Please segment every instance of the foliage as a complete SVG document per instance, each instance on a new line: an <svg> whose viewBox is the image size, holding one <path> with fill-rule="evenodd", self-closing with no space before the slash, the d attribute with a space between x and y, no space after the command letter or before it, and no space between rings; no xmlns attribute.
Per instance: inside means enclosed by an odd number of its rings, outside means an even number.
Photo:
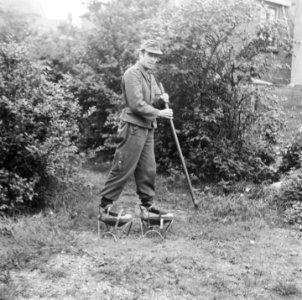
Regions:
<svg viewBox="0 0 302 300"><path fill-rule="evenodd" d="M142 24L146 19L154 15L161 8L160 1L129 1L122 0L118 1L111 1L107 4L94 2L90 3L88 12L86 18L90 23L91 29L83 32L75 32L70 29L71 35L65 30L65 35L73 37L73 41L69 44L70 50L74 55L75 60L72 65L67 62L62 64L74 75L72 79L69 83L69 89L79 101L83 118L79 120L80 128L83 137L80 142L80 148L96 151L105 151L108 155L112 155L117 145L116 132L118 121L118 117L121 107L121 78L126 68L135 61L135 49L137 48L140 38ZM56 61L63 62L60 58ZM53 63L54 59L50 57Z"/></svg>
<svg viewBox="0 0 302 300"><path fill-rule="evenodd" d="M135 60L136 50L141 40L146 37L160 37L165 53L157 75L163 82L170 96L175 115L174 119L183 153L187 161L190 173L204 180L230 180L251 179L258 182L268 179L276 179L274 172L269 166L275 159L274 146L278 139L278 133L282 125L282 114L278 106L278 99L271 88L259 88L251 84L251 78L264 76L275 64L275 55L269 51L272 40L278 37L280 48L289 46L282 37L286 28L281 23L260 21L262 7L260 3L243 0L239 1L207 1L193 0L172 9L161 1L133 1L117 0L106 3L95 1L89 2L89 11L85 17L90 26L81 32L68 24L62 25L37 55L49 65L52 78L56 82L67 72L72 75L68 83L68 89L79 101L81 108L81 117L78 121L83 138L79 146L84 149L104 151L108 154L112 154L116 146L115 132L117 127L119 110L122 106L120 83L122 74ZM156 153L160 170L169 172L180 167L179 160L168 122L164 121L159 122L156 145Z"/></svg>
<svg viewBox="0 0 302 300"><path fill-rule="evenodd" d="M298 132L294 137L290 145L287 146L283 153L282 158L282 163L279 169L281 173L287 172L293 169L297 169L301 168L302 156L302 132Z"/></svg>
<svg viewBox="0 0 302 300"><path fill-rule="evenodd" d="M79 115L79 108L77 103L67 90L66 85L68 78L56 84L50 81L47 76L47 69L43 66L33 62L29 58L26 46L11 42L0 44L0 128L1 132L0 141L0 210L13 210L34 205L42 205L47 187L50 182L57 181L67 183L72 179L74 168L78 162L76 142L78 132L77 119Z"/></svg>
<svg viewBox="0 0 302 300"><path fill-rule="evenodd" d="M285 220L291 224L297 224L302 225L302 168L292 171L283 179L282 184L282 189L280 193L275 197L277 203L284 211Z"/></svg>
<svg viewBox="0 0 302 300"><path fill-rule="evenodd" d="M104 75L96 72L89 64L90 57L86 53L86 47L84 34L80 32L69 23L62 23L58 28L56 32L43 33L32 38L31 56L35 59L43 62L47 67L47 74L50 80L57 83L64 78L65 74L70 74L65 81L65 86L72 95L77 99L80 106L80 114L77 120L81 134L78 145L79 149L95 149L104 144L104 142L108 137L113 135L114 125L112 131L111 125L107 125L108 116L118 107L120 97L107 87L104 82ZM114 143L112 147L116 146Z"/></svg>
<svg viewBox="0 0 302 300"><path fill-rule="evenodd" d="M105 151L111 155L116 147L115 131L117 126L119 110L122 106L120 84L122 73L135 61L136 55L135 51L143 38L160 38L165 54L157 74L170 96L175 115L174 120L181 146L191 174L204 180L229 181L244 179L259 182L269 179L275 181L276 175L269 165L275 161L274 145L278 142L278 133L283 124L279 101L271 88L260 88L250 83L253 77L262 77L276 65L275 55L270 51L272 40L278 39L280 49L290 50L285 25L276 21L263 21L259 18L263 9L260 2L243 0L213 1L190 0L172 9L162 1L135 1L117 0L109 2L89 1L89 12L84 16L89 26L81 31L68 24L61 24L57 32L37 37L33 40L33 55L43 61L48 67L46 72L49 79L56 83L63 79L66 87L79 102L81 111L77 120L82 137L78 145L83 149ZM168 122L161 119L157 133L156 152L160 171L169 171L180 168L180 163ZM65 74L70 74L65 81Z"/></svg>
<svg viewBox="0 0 302 300"><path fill-rule="evenodd" d="M80 147L86 149L96 149L104 144L106 140L108 144L109 139L115 132L115 127L117 122L110 123L110 120L119 106L121 101L121 97L107 87L104 82L102 75L96 73L86 64L78 64L75 69L74 75L68 81L68 90L78 99L81 110L81 117L79 120L80 129L82 136L80 143ZM115 149L116 145L114 142L111 147ZM110 145L109 144L106 151L110 151Z"/></svg>
<svg viewBox="0 0 302 300"><path fill-rule="evenodd" d="M57 82L63 78L65 74L73 75L76 71L78 63L84 60L86 51L85 48L84 39L78 29L68 22L62 22L57 28L56 30L42 31L28 38L28 42L30 49L30 55L33 60L38 60L49 67L48 72L49 79L55 82Z"/></svg>
<svg viewBox="0 0 302 300"><path fill-rule="evenodd" d="M155 14L161 8L160 1L121 1L111 1L106 4L94 1L89 4L89 11L85 17L90 25L90 29L81 31L67 23L60 26L56 32L42 34L33 40L34 44L33 51L36 58L44 61L49 67L49 74L55 83L60 80L64 74L68 73L72 75L68 83L68 89L79 101L81 108L81 117L78 121L81 134L79 148L96 151L103 150L112 155L117 144L115 134L118 122L118 116L121 105L120 87L121 77L127 67L135 61L135 51L140 39L140 29L144 20Z"/></svg>
<svg viewBox="0 0 302 300"><path fill-rule="evenodd" d="M9 42L9 40L12 36L16 41L22 41L32 33L36 31L34 29L31 25L34 20L31 20L30 16L27 16L17 11L13 10L4 10L0 8L0 42Z"/></svg>
<svg viewBox="0 0 302 300"><path fill-rule="evenodd" d="M136 59L136 50L141 40L149 32L143 27L146 20L153 18L162 8L164 3L159 0L115 0L110 1L106 4L98 1L93 1L89 8L89 12L86 17L92 25L92 29L86 32L86 37L87 57L89 60L89 65L93 67L96 72L103 74L106 86L116 92L122 91L120 87L121 77L124 72Z"/></svg>
<svg viewBox="0 0 302 300"><path fill-rule="evenodd" d="M259 18L261 7L259 3L244 0L240 1L204 1L194 0L185 3L177 9L165 12L157 29L148 24L160 35L166 37L162 40L165 50L165 55L159 75L171 97L175 114L175 122L181 144L191 172L205 180L230 180L251 179L257 181L272 178L273 172L268 168L275 158L273 146L278 141L278 132L283 126L281 109L272 89L260 88L250 83L253 77L262 75L273 66L273 54L268 52L270 45L270 37L282 37L285 27L277 22L254 24ZM170 162L176 157L172 139L167 134L167 123L159 129L157 155L163 171L168 169L177 162Z"/></svg>

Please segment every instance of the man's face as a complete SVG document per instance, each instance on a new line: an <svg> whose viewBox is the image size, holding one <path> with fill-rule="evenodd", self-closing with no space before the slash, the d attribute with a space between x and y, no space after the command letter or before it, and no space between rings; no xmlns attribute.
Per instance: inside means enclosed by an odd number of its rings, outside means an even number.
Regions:
<svg viewBox="0 0 302 300"><path fill-rule="evenodd" d="M139 61L145 68L150 69L154 69L156 64L159 60L159 55L145 51L141 51L139 57Z"/></svg>

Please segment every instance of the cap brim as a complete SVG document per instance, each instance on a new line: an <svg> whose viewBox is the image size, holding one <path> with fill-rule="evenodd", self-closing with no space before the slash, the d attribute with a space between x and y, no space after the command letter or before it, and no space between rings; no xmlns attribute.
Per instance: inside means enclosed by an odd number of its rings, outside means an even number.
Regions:
<svg viewBox="0 0 302 300"><path fill-rule="evenodd" d="M140 48L138 49L139 51L143 50L147 51L147 52L159 55L163 55L163 52L159 50L148 49L144 48Z"/></svg>
<svg viewBox="0 0 302 300"><path fill-rule="evenodd" d="M154 54L161 55L164 53L160 51L156 51L152 50L152 51L146 49L146 51Z"/></svg>

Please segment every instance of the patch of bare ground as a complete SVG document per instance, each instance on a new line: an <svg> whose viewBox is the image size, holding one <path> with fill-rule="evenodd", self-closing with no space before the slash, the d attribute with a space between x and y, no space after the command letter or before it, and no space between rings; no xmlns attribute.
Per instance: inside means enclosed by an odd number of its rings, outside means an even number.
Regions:
<svg viewBox="0 0 302 300"><path fill-rule="evenodd" d="M199 210L194 210L185 190L168 192L161 184L158 195L163 198L162 205L173 212L176 217L171 230L163 242L158 238L142 238L137 218L129 236L116 242L109 238L98 239L96 218L100 175L86 170L85 177L96 188L92 192L89 202L83 200L82 206L74 213L58 218L57 222L65 222L64 226L59 226L53 231L48 226L52 217L40 216L47 225L50 240L46 239L42 222L35 230L36 241L32 236L22 243L22 227L26 236L31 236L24 226L17 226L18 220L8 225L3 223L0 238L2 243L1 258L9 258L9 264L3 265L0 281L0 299L119 299L123 300L138 299L178 300L189 299L302 299L302 233L288 228L277 226L275 211L267 208L262 200L248 200L247 194L229 198L204 194L198 195L203 201ZM139 215L136 196L129 187L123 195L119 204L128 208L135 216ZM12 250L18 255L27 255L28 260L21 260L13 259ZM31 252L25 246L32 245ZM39 236L39 226L43 234Z"/></svg>

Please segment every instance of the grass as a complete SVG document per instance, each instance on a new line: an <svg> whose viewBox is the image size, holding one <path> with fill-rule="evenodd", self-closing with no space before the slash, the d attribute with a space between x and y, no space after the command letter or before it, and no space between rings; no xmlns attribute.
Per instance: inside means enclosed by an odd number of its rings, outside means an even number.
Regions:
<svg viewBox="0 0 302 300"><path fill-rule="evenodd" d="M83 168L82 175L85 180L85 184L78 188L79 194L74 198L76 188L62 193L57 193L54 204L55 210L49 210L33 215L21 216L17 218L0 218L0 236L6 243L0 252L2 257L0 265L0 269L23 266L39 256L39 260L47 259L52 253L69 250L70 245L77 245L76 232L81 231L95 231L95 221L98 213L99 195L101 184L105 179L106 175ZM205 188L196 192L196 196L200 201L199 210L194 210L185 182L173 188L165 177L157 176L157 188L158 198L162 206L167 207L176 212L185 212L185 218L189 217L189 224L184 225L187 220L182 218L181 213L178 220L179 226L176 231L176 238L187 234L188 228L193 232L196 225L208 223L224 226L228 224L251 223L273 222L279 220L275 210L271 205L269 193L260 187L253 187L249 184L248 192L242 192L243 186L237 192L226 195L218 191L216 186ZM138 213L137 205L138 201L134 191L136 186L132 180L126 188L119 205L125 207L130 211Z"/></svg>
<svg viewBox="0 0 302 300"><path fill-rule="evenodd" d="M0 267L8 269L22 267L33 261L40 262L47 259L52 253L60 251L66 247L66 244L72 243L73 238L71 234L67 234L67 230L68 226L71 222L66 214L55 214L51 212L45 214L39 214L31 216L23 216L16 219L2 218L0 224L1 232L6 232L6 239L2 237L7 242L1 249L1 255L7 258L2 260Z"/></svg>
<svg viewBox="0 0 302 300"><path fill-rule="evenodd" d="M66 191L62 193L57 193L54 205L56 212L50 210L29 216L22 216L15 219L11 218L0 218L0 238L4 243L1 249L0 268L3 288L1 294L7 294L8 287L13 284L9 279L10 270L26 268L41 269L40 265L46 262L54 255L60 253L81 253L83 247L78 245L77 234L82 231L95 231L95 222L99 200L100 181L104 181L105 175L84 168L82 174L86 184L79 189L79 194L74 198L75 190ZM247 194L237 193L226 196L212 194L213 189L206 189L206 192L199 192L197 196L202 202L198 211L193 211L188 192L185 187L171 188L165 178L157 177L158 195L164 207L169 207L179 215L172 238L174 240L189 236L193 241L201 238L201 233L206 230L201 239L213 240L234 238L243 230L247 230L263 219L270 211L264 199L249 199ZM134 183L130 182L123 195L121 205L128 206L133 210L138 202L133 201L134 194ZM51 278L61 278L66 276L64 269L58 268L47 272ZM219 233L221 229L228 225L237 223L236 227L230 227L230 232ZM137 226L133 231L136 238L140 234ZM160 287L164 283L160 280L153 285ZM213 226L214 223L217 230L209 230L208 226ZM139 273L138 277L148 275ZM114 272L110 266L108 272ZM184 211L184 218L179 212ZM131 268L131 261L127 267ZM103 268L102 272L107 272ZM58 206L61 201L61 207Z"/></svg>
<svg viewBox="0 0 302 300"><path fill-rule="evenodd" d="M158 200L162 206L174 212L176 217L172 230L165 243L154 239L141 239L137 220L129 237L115 244L111 239L97 241L96 219L100 197L100 190L105 179L108 165L96 164L87 164L81 173L81 184L70 188L56 191L52 200L52 209L32 215L0 219L0 300L41 298L47 299L48 295L42 287L48 284L52 287L53 299L213 299L284 299L288 296L292 299L300 299L302 287L302 250L299 232L289 232L282 229L282 222L273 201L273 191L263 186L241 183L234 187L230 193L224 194L219 186L200 186L195 190L196 196L201 202L198 210L194 210L184 178L179 178L176 183L173 178L157 177L157 190ZM293 106L301 107L300 98L301 91L290 91L279 89L281 95L293 95L284 107L289 115L295 114L289 127L293 130L298 127L300 110L294 111ZM130 181L118 204L136 215L139 213L134 182ZM24 282L35 287L31 293ZM34 280L33 271L39 275ZM17 273L23 280L18 281Z"/></svg>
<svg viewBox="0 0 302 300"><path fill-rule="evenodd" d="M301 292L294 282L287 282L279 281L272 289L273 291L279 295L284 297L288 297L298 295L302 294L301 293Z"/></svg>
<svg viewBox="0 0 302 300"><path fill-rule="evenodd" d="M23 216L16 219L6 218L0 219L0 239L3 246L0 251L0 295L6 299L38 297L48 299L43 289L31 289L35 294L25 295L24 290L30 293L26 285L15 276L21 271L23 278L31 277L29 285L43 286L48 284L55 290L52 299L82 299L86 298L107 299L208 299L240 299L247 289L251 299L255 289L278 295L286 294L296 296L300 290L299 283L294 282L282 285L277 275L271 276L258 260L262 255L252 249L258 245L261 234L277 224L279 219L271 200L270 192L264 187L254 186L247 183L234 188L234 192L227 195L223 194L217 186L201 186L196 192L196 196L201 202L199 210L194 210L185 182L174 186L165 177L157 176L158 196L162 206L175 213L176 219L167 240L163 243L157 238L141 239L139 226L136 220L130 236L126 239L115 243L110 238L97 242L96 216L100 189L107 175L87 168L81 172L83 186L77 187L80 193L74 198L76 189L58 193L55 200L56 209L33 215ZM133 181L128 184L119 203L137 216L139 212ZM269 289L264 289L262 280L269 281ZM283 251L274 246L273 250L279 253ZM38 277L32 280L33 272L36 272ZM237 280L240 287L235 289ZM244 253L250 254L243 259ZM68 283L68 289L63 287Z"/></svg>

